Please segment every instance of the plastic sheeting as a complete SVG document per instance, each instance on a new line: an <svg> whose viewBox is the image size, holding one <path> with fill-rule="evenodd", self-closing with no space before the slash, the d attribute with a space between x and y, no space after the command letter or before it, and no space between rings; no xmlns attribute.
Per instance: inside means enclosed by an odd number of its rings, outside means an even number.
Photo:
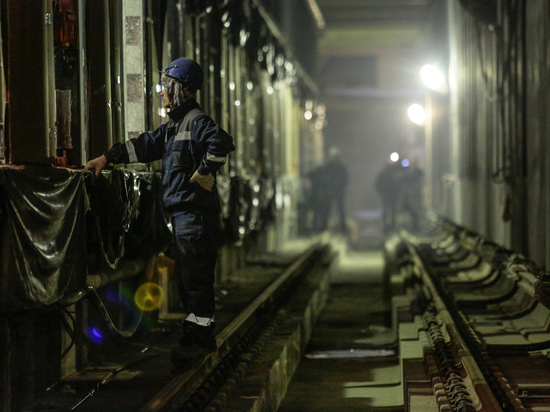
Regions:
<svg viewBox="0 0 550 412"><path fill-rule="evenodd" d="M44 168L28 167L21 171L9 169L0 169L0 294L0 312L27 309L54 302L64 294L74 274L82 270L82 254L85 242L85 215L89 207L84 182L84 174L62 169L49 169L47 176L42 172Z"/></svg>
<svg viewBox="0 0 550 412"><path fill-rule="evenodd" d="M167 249L171 241L171 232L161 205L160 176L147 172L138 174L124 170L114 170L94 179L90 173L44 167L28 167L24 170L0 169L0 313L35 308L56 302L66 293L85 285L86 275L96 271L116 269L122 259L146 259Z"/></svg>
<svg viewBox="0 0 550 412"><path fill-rule="evenodd" d="M106 173L96 179L87 186L87 191L90 201L92 212L89 219L91 228L88 241L89 245L88 249L91 271L99 270L108 267L112 269L116 268L120 259L125 255L125 235L129 230L139 206L140 196L138 177L128 171L114 170Z"/></svg>
<svg viewBox="0 0 550 412"><path fill-rule="evenodd" d="M160 174L149 172L136 173L121 169L105 172L96 179L90 173L40 166L28 167L23 170L0 168L0 313L35 308L56 302L66 294L85 285L86 275L117 269L122 262L142 261L168 249L172 240L168 217L162 208ZM250 233L258 231L273 218L274 189L272 181L265 178L244 179L236 177L226 178L220 175L218 180L222 219L225 229L225 241L242 242Z"/></svg>

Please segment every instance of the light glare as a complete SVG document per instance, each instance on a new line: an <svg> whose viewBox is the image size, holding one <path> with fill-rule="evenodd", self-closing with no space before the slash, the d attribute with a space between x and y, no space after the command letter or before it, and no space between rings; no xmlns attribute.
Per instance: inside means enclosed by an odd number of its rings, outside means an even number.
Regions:
<svg viewBox="0 0 550 412"><path fill-rule="evenodd" d="M447 93L445 78L443 74L440 69L432 65L427 64L422 67L420 73L422 79L426 86L433 90L443 94Z"/></svg>
<svg viewBox="0 0 550 412"><path fill-rule="evenodd" d="M134 297L134 302L138 308L144 311L152 311L158 309L163 301L164 295L163 291L159 285L152 282L148 282L141 285L137 290Z"/></svg>
<svg viewBox="0 0 550 412"><path fill-rule="evenodd" d="M411 121L416 124L419 125L423 125L425 121L426 117L426 115L424 109L421 105L417 104L412 104L408 109L408 115Z"/></svg>

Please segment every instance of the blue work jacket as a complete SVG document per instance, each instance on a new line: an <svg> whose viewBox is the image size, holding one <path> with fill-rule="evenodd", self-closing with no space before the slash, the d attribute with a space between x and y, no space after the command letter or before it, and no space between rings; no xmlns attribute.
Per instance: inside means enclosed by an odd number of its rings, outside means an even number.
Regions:
<svg viewBox="0 0 550 412"><path fill-rule="evenodd" d="M197 183L188 183L195 170L204 175L211 173L215 176L216 172L223 166L229 153L235 149L232 137L226 132L212 119L200 110L199 104L194 100L190 100L173 109L168 113L170 120L154 131L143 133L136 138L130 139L124 143L117 143L105 153L108 163L117 163L149 162L162 159L163 173L162 181L164 206L170 212L184 211L196 207L217 207L215 189L210 192L205 190Z"/></svg>

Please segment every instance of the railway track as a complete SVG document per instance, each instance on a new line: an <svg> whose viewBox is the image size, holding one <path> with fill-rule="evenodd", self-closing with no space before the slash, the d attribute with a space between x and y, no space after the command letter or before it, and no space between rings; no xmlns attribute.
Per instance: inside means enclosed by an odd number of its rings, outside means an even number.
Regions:
<svg viewBox="0 0 550 412"><path fill-rule="evenodd" d="M300 358L316 318L325 304L329 290L329 265L333 255L327 240L319 239L305 247L301 245L288 257L271 259L243 269L244 284L229 293L218 319L222 327L216 337L219 351L177 368L170 361L170 352L179 333L176 319L160 322L155 332L144 337L89 347L96 351L94 362L48 386L42 395L27 406L24 412L61 411L87 411L107 410L112 412L141 411L215 411L233 408L240 410L265 409L275 410L280 402ZM254 274L264 278L249 284Z"/></svg>
<svg viewBox="0 0 550 412"><path fill-rule="evenodd" d="M550 411L550 311L548 307L548 275L540 270L533 262L448 221L439 220L435 234L423 237L401 232L397 264L390 283L404 293L394 298L396 313L401 313L400 340L405 396L405 410L418 411L438 410L463 411ZM407 317L407 311L414 316Z"/></svg>
<svg viewBox="0 0 550 412"><path fill-rule="evenodd" d="M398 339L404 410L418 412L443 411L508 411L521 412L550 411L550 276L531 261L448 221L439 220L430 235L416 236L405 231L388 241L388 286L392 296L393 323ZM163 387L133 409L113 408L111 404L106 410L179 411L276 410L298 364L312 328L328 297L329 279L327 267L332 255L328 244L320 242L311 246L250 302L217 336L219 350L205 359L190 364L173 375ZM153 347L143 362L158 362L161 356L168 359L169 350L155 356ZM97 410L97 405L87 397L76 410ZM129 365L109 373L108 386L116 379L116 374L133 368ZM122 399L113 392L109 399Z"/></svg>
<svg viewBox="0 0 550 412"><path fill-rule="evenodd" d="M318 313L326 297L324 293L314 292L321 281L321 290L326 292L328 286L326 276L326 265L330 258L328 245L324 243L316 243L307 250L271 284L248 305L217 337L218 351L188 366L187 371L177 376L161 391L142 408L141 412L166 411L210 411L223 410L232 397L236 395L236 387L241 384L272 337L284 328L288 329L289 325L288 315L291 307L296 305L295 299L304 302L297 290L310 290L315 296L307 297L305 312ZM259 399L262 393L258 394L247 397ZM308 281L315 284L307 287Z"/></svg>

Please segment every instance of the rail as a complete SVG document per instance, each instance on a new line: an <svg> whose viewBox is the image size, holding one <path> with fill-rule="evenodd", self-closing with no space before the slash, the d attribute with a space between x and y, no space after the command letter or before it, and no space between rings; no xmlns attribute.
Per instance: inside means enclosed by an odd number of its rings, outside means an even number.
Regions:
<svg viewBox="0 0 550 412"><path fill-rule="evenodd" d="M451 410L470 411L526 411L550 408L550 383L546 371L550 366L550 311L548 307L549 275L540 270L535 263L447 220L439 220L433 232L426 236L414 235L403 230L399 237L405 246L399 259L408 269L400 272L406 274L409 293L413 295L411 307L420 321L419 336L426 334L428 343L424 344L424 357L436 402L439 406L448 405ZM532 366L531 374L521 370L520 364Z"/></svg>
<svg viewBox="0 0 550 412"><path fill-rule="evenodd" d="M189 365L187 372L175 377L171 382L141 409L142 412L181 410L203 410L205 405L209 403L234 370L238 368L244 355L267 328L275 315L277 308L288 295L293 284L312 264L327 252L329 246L321 241L314 244L279 277L258 296L217 336L218 351ZM198 391L200 400L194 399Z"/></svg>

